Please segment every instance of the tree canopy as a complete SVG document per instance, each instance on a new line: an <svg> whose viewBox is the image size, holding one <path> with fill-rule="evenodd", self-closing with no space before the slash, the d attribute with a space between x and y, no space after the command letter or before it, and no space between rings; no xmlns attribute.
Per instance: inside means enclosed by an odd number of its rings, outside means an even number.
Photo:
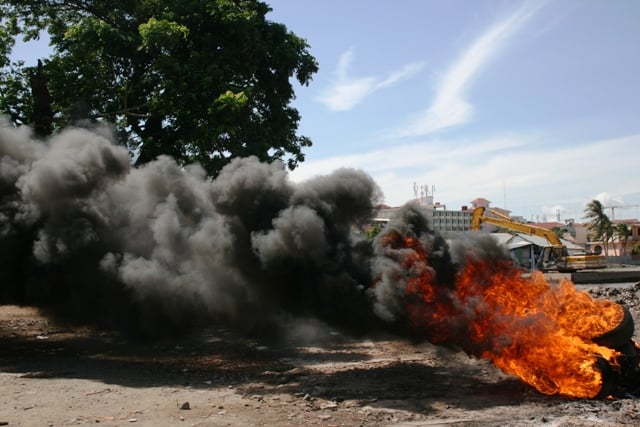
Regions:
<svg viewBox="0 0 640 427"><path fill-rule="evenodd" d="M606 216L605 208L599 200L595 199L585 205L585 217L588 221L587 226L590 236L594 240L602 240L606 248L613 235L613 225L607 214Z"/></svg>
<svg viewBox="0 0 640 427"><path fill-rule="evenodd" d="M212 176L233 157L256 155L262 161L283 160L291 170L304 160L303 148L311 145L311 139L297 134L300 115L290 104L295 97L291 79L295 77L301 85L308 85L318 67L306 41L289 31L284 25L265 19L270 6L256 0L0 0L0 113L7 116L15 125L31 125L39 135L45 136L68 125L96 121L108 121L115 126L119 140L137 157L137 163L147 162L161 154L169 154L182 163L199 162ZM45 30L50 36L53 53L33 67L8 60L15 38L34 39Z"/></svg>

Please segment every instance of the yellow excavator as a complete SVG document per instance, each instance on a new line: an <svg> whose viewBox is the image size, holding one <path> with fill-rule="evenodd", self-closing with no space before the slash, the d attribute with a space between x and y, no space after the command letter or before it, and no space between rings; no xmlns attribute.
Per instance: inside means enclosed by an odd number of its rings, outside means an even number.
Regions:
<svg viewBox="0 0 640 427"><path fill-rule="evenodd" d="M543 248L535 261L536 267L542 270L556 270L562 272L568 272L586 269L597 269L606 267L606 256L599 254L588 253L586 252L569 254L567 247L563 244L561 240L553 231L540 227L518 222L498 211L483 207L478 207L474 209L471 222L471 230L477 231L481 229L482 223L488 223L511 230L539 237L545 238L550 245ZM485 215L486 212L491 215Z"/></svg>

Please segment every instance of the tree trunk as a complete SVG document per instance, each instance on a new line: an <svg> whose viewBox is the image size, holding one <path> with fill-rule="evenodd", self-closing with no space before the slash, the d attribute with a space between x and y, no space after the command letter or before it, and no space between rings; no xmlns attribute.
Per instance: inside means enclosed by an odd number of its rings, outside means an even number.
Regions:
<svg viewBox="0 0 640 427"><path fill-rule="evenodd" d="M42 62L39 59L36 71L30 70L29 77L33 102L33 127L37 135L41 137L45 137L51 135L53 128L53 111L51 105L53 101L47 86L48 79L43 70Z"/></svg>
<svg viewBox="0 0 640 427"><path fill-rule="evenodd" d="M167 150L163 150L160 145L162 130L162 118L158 116L152 116L147 119L144 127L140 135L143 140L144 141L140 147L139 155L135 162L135 166L139 166L147 163L153 160L161 154L166 153Z"/></svg>

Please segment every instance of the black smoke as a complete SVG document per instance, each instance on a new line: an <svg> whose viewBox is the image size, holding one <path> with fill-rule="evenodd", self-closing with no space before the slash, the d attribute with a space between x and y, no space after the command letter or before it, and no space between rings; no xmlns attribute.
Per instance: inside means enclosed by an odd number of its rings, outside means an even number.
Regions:
<svg viewBox="0 0 640 427"><path fill-rule="evenodd" d="M223 324L247 331L279 331L299 319L313 318L358 334L385 327L405 330L406 277L416 272L403 271L402 248L390 245L387 237L393 233L418 239L429 254L428 269L432 269L443 289L453 288L458 267L468 249L450 250L444 239L433 232L419 206L408 204L372 243L360 231L370 220L383 195L371 177L359 170L343 169L299 183L291 182L282 163L261 163L255 158L235 159L212 181L198 165L182 167L169 157L161 157L139 168L132 168L128 151L115 144L107 127L68 129L45 141L37 140L27 127L0 126L0 303L35 304L51 316L152 337L182 333L198 327Z"/></svg>
<svg viewBox="0 0 640 427"><path fill-rule="evenodd" d="M368 294L371 245L353 232L370 219L382 193L372 179L361 171L345 169L298 184L291 183L282 163L264 164L253 158L235 159L212 181L198 165L182 167L166 156L139 168L131 168L128 151L114 144L108 129L68 129L47 141L36 141L28 128L13 128L5 124L0 130L0 303L37 304L51 315L152 336L180 332L195 326L220 322L251 330L291 317L317 317L328 322L360 328L375 320Z"/></svg>

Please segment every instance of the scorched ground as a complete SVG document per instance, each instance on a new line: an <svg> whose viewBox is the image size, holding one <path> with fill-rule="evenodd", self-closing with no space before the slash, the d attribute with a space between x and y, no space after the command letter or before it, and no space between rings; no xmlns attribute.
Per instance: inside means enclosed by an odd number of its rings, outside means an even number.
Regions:
<svg viewBox="0 0 640 427"><path fill-rule="evenodd" d="M330 426L423 426L430 425L482 426L501 425L597 426L638 425L640 421L640 403L633 393L613 399L580 399L543 395L514 377L500 371L487 361L425 343L417 345L387 336L355 340L316 325L300 326L297 335L309 341L280 343L262 342L239 337L226 330L213 330L185 340L148 344L129 342L118 335L56 324L38 315L34 309L11 306L0 306L0 421L12 426L58 425L127 425L170 426L177 424L207 426L311 425ZM594 297L613 300L626 306L636 321L640 318L640 284L628 289L598 288L589 291Z"/></svg>

